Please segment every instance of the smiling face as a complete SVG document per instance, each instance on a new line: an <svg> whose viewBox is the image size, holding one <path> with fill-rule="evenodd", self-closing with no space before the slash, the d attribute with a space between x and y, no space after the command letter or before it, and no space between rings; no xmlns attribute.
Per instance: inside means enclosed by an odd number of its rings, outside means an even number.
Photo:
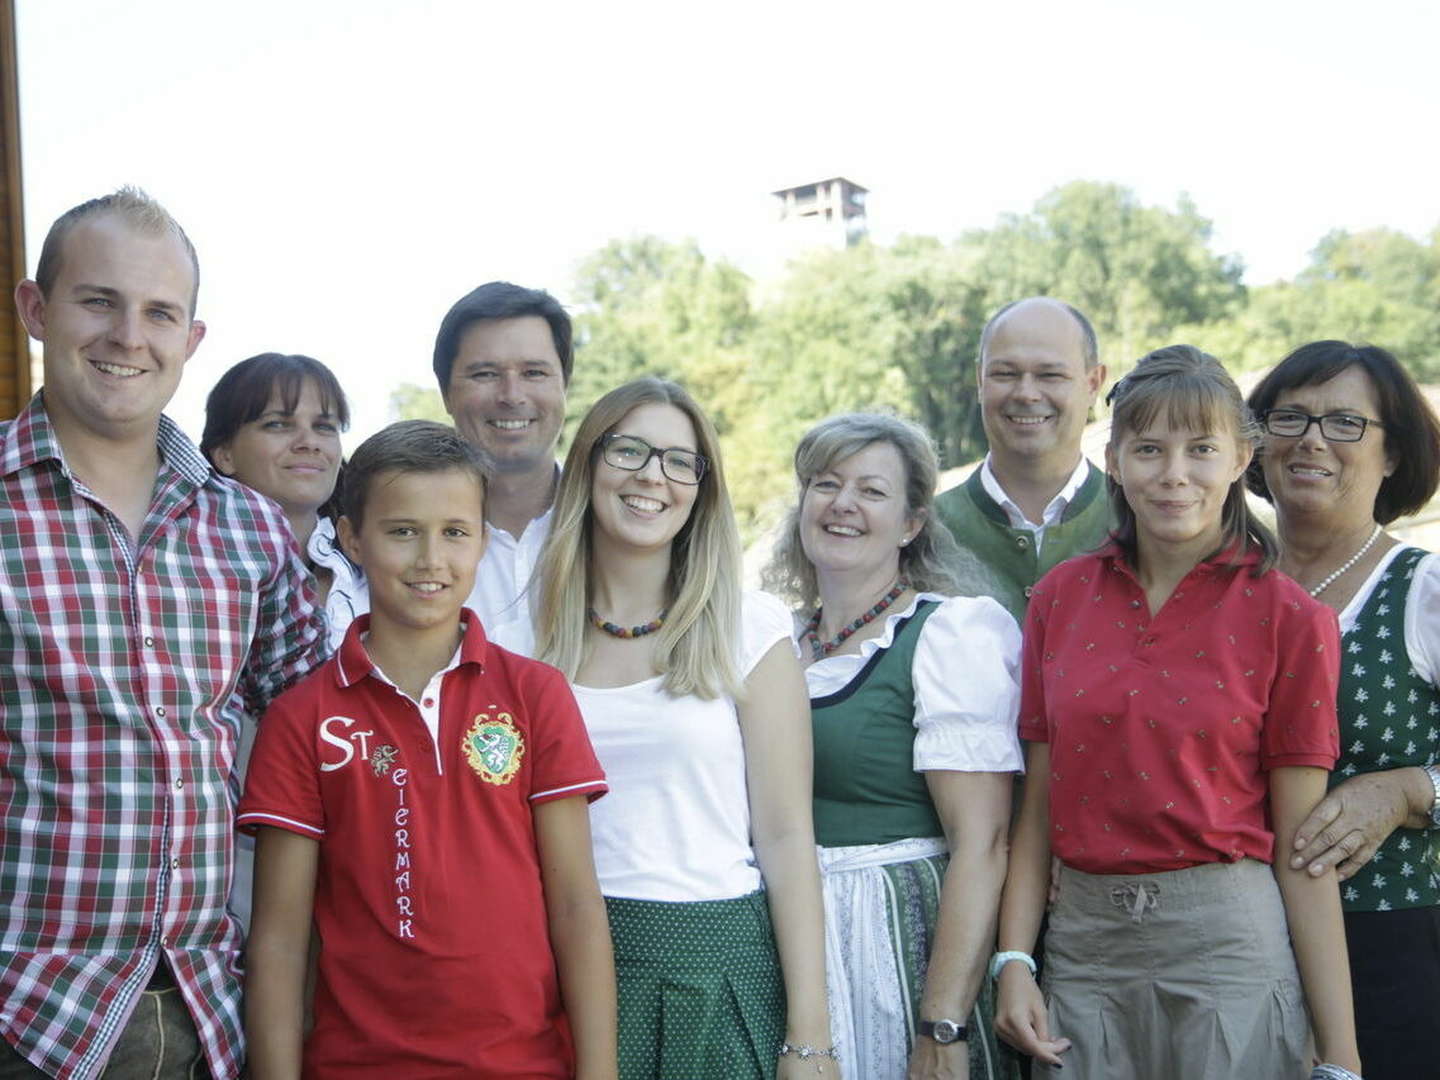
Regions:
<svg viewBox="0 0 1440 1080"><path fill-rule="evenodd" d="M153 441L161 411L175 393L185 363L204 335L204 324L191 319L190 308L195 282L191 259L179 237L167 230L142 231L116 213L101 213L78 221L64 238L59 271L47 297L33 281L23 281L16 289L17 304L28 331L44 345L44 400L51 420L63 444L68 436L116 442Z"/></svg>
<svg viewBox="0 0 1440 1080"><path fill-rule="evenodd" d="M340 518L339 535L345 553L363 569L370 589L371 633L380 635L455 632L461 608L469 597L485 542L481 486L474 474L457 468L434 472L383 471L369 481L361 527L356 529L348 517Z"/></svg>
<svg viewBox="0 0 1440 1080"><path fill-rule="evenodd" d="M566 397L562 368L549 324L540 315L473 322L462 335L443 400L458 429L467 440L488 452L498 473L516 475L553 469L554 450L565 415Z"/></svg>
<svg viewBox="0 0 1440 1080"><path fill-rule="evenodd" d="M229 441L216 447L213 454L218 470L274 500L291 516L314 513L330 496L334 489L341 455L339 421L323 400L313 380L304 381L293 412L286 411L282 394L274 390L263 414L242 426Z"/></svg>
<svg viewBox="0 0 1440 1080"><path fill-rule="evenodd" d="M1147 430L1125 433L1107 449L1107 468L1112 478L1121 485L1127 502L1135 516L1137 541L1143 557L1146 550L1157 545L1187 550L1198 560L1221 544L1224 504L1231 489L1244 472L1252 453L1249 443L1242 443L1231 425L1215 422L1202 431L1188 426L1173 426L1162 409Z"/></svg>
<svg viewBox="0 0 1440 1080"><path fill-rule="evenodd" d="M591 490L591 507L593 518L593 541L598 554L604 549L627 549L652 552L668 548L688 520L700 490L698 486L674 482L664 475L659 457L654 455L639 471L628 471L608 464L603 455L596 455ZM640 438L653 447L699 452L698 438L689 416L675 405L655 403L636 406L612 429L614 433Z"/></svg>
<svg viewBox="0 0 1440 1080"><path fill-rule="evenodd" d="M906 503L906 478L903 460L895 446L888 442L874 442L850 456L831 463L827 469L810 478L805 488L800 511L800 539L805 554L819 574L857 572L868 577L884 573L898 575L901 544L913 537L920 523L908 510Z"/></svg>
<svg viewBox="0 0 1440 1080"><path fill-rule="evenodd" d="M1263 462L1265 481L1280 515L1319 515L1336 519L1336 524L1373 520L1376 493L1385 478L1394 471L1395 464L1385 450L1384 430L1371 424L1357 443L1325 441L1316 423L1303 435L1292 438L1267 434ZM1347 367L1328 381L1280 390L1272 408L1293 409L1316 417L1340 412L1376 420L1381 416L1379 399L1371 377L1359 366Z"/></svg>
<svg viewBox="0 0 1440 1080"><path fill-rule="evenodd" d="M997 469L1032 468L1073 469L1079 459L1081 438L1089 411L1105 378L1102 364L1086 369L1082 333L1073 316L1055 302L1038 299L1016 305L992 330L979 369L979 394L983 425Z"/></svg>

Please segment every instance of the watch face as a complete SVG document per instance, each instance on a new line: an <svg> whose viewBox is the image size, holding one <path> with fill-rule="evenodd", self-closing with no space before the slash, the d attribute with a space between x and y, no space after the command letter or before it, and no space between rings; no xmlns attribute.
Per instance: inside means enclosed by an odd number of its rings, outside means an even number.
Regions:
<svg viewBox="0 0 1440 1080"><path fill-rule="evenodd" d="M957 1040L959 1032L958 1026L952 1020L939 1020L934 1023L933 1036L936 1042L943 1044L950 1044Z"/></svg>

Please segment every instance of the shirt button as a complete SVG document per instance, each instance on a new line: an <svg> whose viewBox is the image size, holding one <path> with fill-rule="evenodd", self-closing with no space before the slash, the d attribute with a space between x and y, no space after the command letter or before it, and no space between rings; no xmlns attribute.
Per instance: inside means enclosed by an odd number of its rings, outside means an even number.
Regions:
<svg viewBox="0 0 1440 1080"><path fill-rule="evenodd" d="M171 870L178 870L180 863L180 859L177 857L173 857L170 863Z"/></svg>
<svg viewBox="0 0 1440 1080"><path fill-rule="evenodd" d="M170 938L167 934L166 936L162 936L161 943L163 947L168 949L170 946Z"/></svg>
<svg viewBox="0 0 1440 1080"><path fill-rule="evenodd" d="M1033 586L1026 585L1023 591L1024 595L1027 599L1031 597L1034 590Z"/></svg>
<svg viewBox="0 0 1440 1080"><path fill-rule="evenodd" d="M184 782L182 778L177 778L175 781L175 785L176 789L183 789L184 785Z"/></svg>
<svg viewBox="0 0 1440 1080"><path fill-rule="evenodd" d="M166 711L164 707L157 707L155 711L156 715L162 718L166 716Z"/></svg>
<svg viewBox="0 0 1440 1080"><path fill-rule="evenodd" d="M423 699L422 703L425 708L434 708L434 699L428 697Z"/></svg>
<svg viewBox="0 0 1440 1080"><path fill-rule="evenodd" d="M1016 539L1017 546L1022 549L1029 547L1029 538L1024 536L1017 536Z"/></svg>
<svg viewBox="0 0 1440 1080"><path fill-rule="evenodd" d="M1133 600L1130 602L1130 606L1132 609L1136 609L1140 607L1140 600Z"/></svg>
<svg viewBox="0 0 1440 1080"><path fill-rule="evenodd" d="M145 647L149 648L154 646L154 638L150 636L144 636L143 643Z"/></svg>

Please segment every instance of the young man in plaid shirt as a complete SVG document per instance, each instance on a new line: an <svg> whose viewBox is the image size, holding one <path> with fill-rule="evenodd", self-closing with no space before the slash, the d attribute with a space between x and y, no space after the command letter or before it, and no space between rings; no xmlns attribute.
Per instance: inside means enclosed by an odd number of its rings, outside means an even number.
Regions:
<svg viewBox="0 0 1440 1080"><path fill-rule="evenodd" d="M239 930L225 909L231 870L236 735L241 710L260 711L279 690L317 663L323 646L306 573L279 508L212 471L185 435L162 413L205 329L194 317L199 272L194 250L178 223L142 192L126 189L78 206L56 221L42 248L36 276L16 286L16 303L29 333L43 343L44 386L18 418L0 427L0 819L0 1078L130 1076L234 1078L241 1068Z"/></svg>

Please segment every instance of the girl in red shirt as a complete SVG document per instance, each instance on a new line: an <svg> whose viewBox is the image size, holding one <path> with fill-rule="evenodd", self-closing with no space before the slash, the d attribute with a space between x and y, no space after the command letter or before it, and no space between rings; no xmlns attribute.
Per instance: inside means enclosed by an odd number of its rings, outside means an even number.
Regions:
<svg viewBox="0 0 1440 1080"><path fill-rule="evenodd" d="M1332 872L1317 879L1273 861L1277 842L1290 851L1295 829L1322 795L1339 748L1333 696L1340 657L1335 618L1289 579L1273 571L1274 539L1248 512L1242 480L1259 434L1237 388L1218 361L1191 346L1172 346L1147 355L1110 394L1114 409L1106 462L1117 529L1105 549L1063 563L1038 583L1026 615L1020 716L1028 772L999 921L997 1030L1036 1060L1040 1076L1066 1065L1064 1076L1219 1080L1240 1077L1301 1078L1310 1066L1306 1004L1325 1077L1359 1070L1337 884ZM1030 957L1050 889L1052 853L1058 865L1042 996Z"/></svg>

